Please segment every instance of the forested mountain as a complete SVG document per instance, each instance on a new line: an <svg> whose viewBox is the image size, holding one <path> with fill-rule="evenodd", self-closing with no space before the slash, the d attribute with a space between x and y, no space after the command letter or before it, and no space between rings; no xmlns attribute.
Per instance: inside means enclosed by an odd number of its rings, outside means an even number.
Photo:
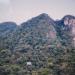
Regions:
<svg viewBox="0 0 75 75"><path fill-rule="evenodd" d="M48 14L43 13L38 16L31 19L26 22L24 22L20 25L15 24L17 23L12 22L8 22L0 23L0 74L3 75L75 75L74 71L75 71L74 64L75 66L75 17L70 15L68 15L64 16L61 20L56 21L49 17Z"/></svg>
<svg viewBox="0 0 75 75"><path fill-rule="evenodd" d="M12 22L3 22L5 23L0 23L0 37L2 33L3 34L13 30L15 27L16 29L17 24L16 26L16 23Z"/></svg>

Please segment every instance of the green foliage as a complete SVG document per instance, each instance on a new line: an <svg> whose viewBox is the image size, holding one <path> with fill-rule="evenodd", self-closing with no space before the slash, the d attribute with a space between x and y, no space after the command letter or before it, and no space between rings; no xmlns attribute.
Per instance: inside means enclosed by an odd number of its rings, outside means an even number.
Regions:
<svg viewBox="0 0 75 75"><path fill-rule="evenodd" d="M73 36L71 31L72 31L72 27L70 29L69 25L64 26L64 19L60 20L61 21L56 21L56 22L51 19L47 14L41 14L40 16L33 18L27 22L21 24L21 26L13 26L13 23L11 26L11 23L2 23L1 27L0 28L0 75L75 75L75 48L73 48L73 43L72 45L73 40ZM31 65L26 64L29 62L31 62ZM73 26L74 25L70 25L72 26Z"/></svg>

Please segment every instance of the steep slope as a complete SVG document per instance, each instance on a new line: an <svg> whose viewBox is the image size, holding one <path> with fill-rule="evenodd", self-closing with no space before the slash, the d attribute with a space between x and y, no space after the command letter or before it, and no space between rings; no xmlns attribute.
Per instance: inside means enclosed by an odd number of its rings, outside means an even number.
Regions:
<svg viewBox="0 0 75 75"><path fill-rule="evenodd" d="M39 16L33 18L27 22L22 23L18 31L21 33L18 35L20 37L18 43L15 48L15 50L20 50L27 49L24 47L29 47L33 49L35 49L41 47L57 45L58 40L57 37L57 33L54 27L55 23L54 24L54 20L51 19L47 14L43 13L44 14L40 14Z"/></svg>
<svg viewBox="0 0 75 75"><path fill-rule="evenodd" d="M42 67L42 68L47 66L47 60L49 57L53 57L52 58L57 56L59 53L60 52L59 49L57 51L57 47L61 46L60 45L60 43L57 37L57 33L54 26L55 26L54 20L50 18L47 14L43 13L43 14L38 15L40 16L35 17L28 21L23 23L19 26L16 27L16 29L9 33L8 36L4 37L2 37L2 40L1 38L3 44L1 45L0 46L4 49L9 49L14 55L18 52L20 55L20 57L24 56L22 57L26 58L26 62L30 61L30 63L31 61L33 65L32 67L33 69L37 69ZM13 62L17 63L22 62L22 61L15 59L15 61ZM61 53L60 54L61 56Z"/></svg>
<svg viewBox="0 0 75 75"><path fill-rule="evenodd" d="M47 14L43 13L38 16L31 19L26 22L23 23L19 26L18 26L14 23L9 22L3 23L1 23L0 32L0 74L6 75L10 74L9 75L13 74L14 75L18 74L22 75L26 74L27 75L31 75L35 74L40 75L50 75L48 74L55 75L71 75L71 74L75 75L75 67L74 69L75 61L75 48L73 48L74 44L75 36L75 17L70 15L68 15L64 17L60 20L59 21L55 21L48 16Z"/></svg>
<svg viewBox="0 0 75 75"><path fill-rule="evenodd" d="M5 28L0 27L2 28L2 33L3 31L1 38L0 36L1 40L3 40L4 43L2 44L6 45L6 48L8 48L12 50L16 50L14 51L18 50L23 51L21 50L26 51L28 51L28 47L30 51L31 47L33 49L37 49L35 48L43 47L41 48L48 46L48 47L55 46L58 44L57 33L54 27L55 25L54 20L49 17L48 14L43 13L43 14L38 15L40 16L35 17L28 21L23 23L19 26L15 27L17 26L13 23L8 23L10 22L4 23L3 23L0 25L4 27ZM4 33L4 37L3 35Z"/></svg>
<svg viewBox="0 0 75 75"><path fill-rule="evenodd" d="M57 24L56 27L58 33L58 36L60 36L61 39L63 39L61 40L63 45L67 45L67 46L75 46L75 17L71 15L67 15L63 17L61 20L58 21L56 21L56 24ZM63 41L62 40L63 40Z"/></svg>

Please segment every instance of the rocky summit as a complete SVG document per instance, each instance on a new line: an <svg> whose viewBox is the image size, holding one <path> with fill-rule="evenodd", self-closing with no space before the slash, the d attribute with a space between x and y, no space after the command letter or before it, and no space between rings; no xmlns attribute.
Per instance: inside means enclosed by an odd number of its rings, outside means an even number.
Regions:
<svg viewBox="0 0 75 75"><path fill-rule="evenodd" d="M75 59L74 61L75 55L75 16L69 15L64 16L63 18L57 21L56 21L49 17L49 15L45 13L41 14L36 17L34 17L26 22L21 23L23 24L17 25L16 23L12 22L8 22L0 23L0 74L3 75L75 75L74 70L75 72L75 67L74 69L75 63Z"/></svg>

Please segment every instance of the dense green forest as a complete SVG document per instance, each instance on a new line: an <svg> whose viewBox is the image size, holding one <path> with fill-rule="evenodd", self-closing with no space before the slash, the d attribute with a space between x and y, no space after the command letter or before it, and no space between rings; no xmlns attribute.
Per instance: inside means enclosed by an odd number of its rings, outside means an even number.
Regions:
<svg viewBox="0 0 75 75"><path fill-rule="evenodd" d="M61 20L55 21L51 18L48 15L48 14L43 13L38 16L31 19L26 22L25 22L18 26L16 23L12 22L8 22L0 23L0 75L75 75L75 31L74 33L75 25L75 17L70 15L68 15L64 16Z"/></svg>

